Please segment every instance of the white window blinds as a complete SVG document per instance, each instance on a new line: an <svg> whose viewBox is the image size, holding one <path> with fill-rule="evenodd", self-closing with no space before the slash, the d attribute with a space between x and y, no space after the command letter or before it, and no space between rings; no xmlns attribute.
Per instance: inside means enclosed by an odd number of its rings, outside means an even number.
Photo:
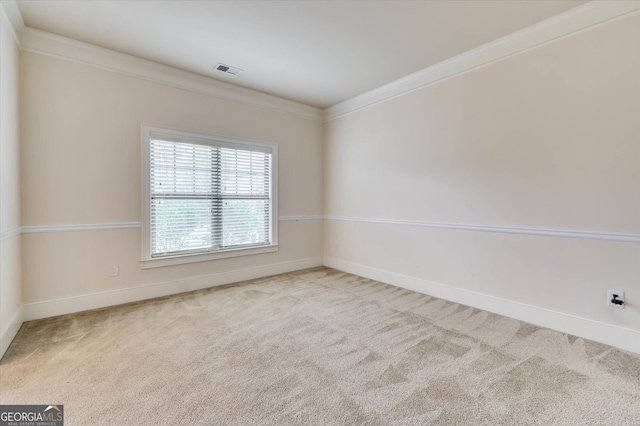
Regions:
<svg viewBox="0 0 640 426"><path fill-rule="evenodd" d="M150 195L150 257L158 257L194 253L211 252L271 244L272 168L272 154L269 149L256 146L229 147L227 143L217 146L207 143L179 142L152 137L149 141Z"/></svg>

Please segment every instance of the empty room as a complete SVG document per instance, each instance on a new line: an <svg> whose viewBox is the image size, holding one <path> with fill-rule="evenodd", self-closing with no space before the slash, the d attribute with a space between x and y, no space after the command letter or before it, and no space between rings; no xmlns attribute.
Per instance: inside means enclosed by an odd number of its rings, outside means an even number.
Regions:
<svg viewBox="0 0 640 426"><path fill-rule="evenodd" d="M0 425L640 425L640 0L434 0L412 1L0 0Z"/></svg>

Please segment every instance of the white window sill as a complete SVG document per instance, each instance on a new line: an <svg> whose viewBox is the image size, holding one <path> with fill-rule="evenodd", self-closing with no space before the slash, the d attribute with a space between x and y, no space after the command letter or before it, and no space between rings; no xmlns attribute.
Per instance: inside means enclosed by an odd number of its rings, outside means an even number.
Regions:
<svg viewBox="0 0 640 426"><path fill-rule="evenodd" d="M142 269L146 269L184 264L207 261L235 257L253 255L274 252L278 251L278 244L273 245L247 248L240 248L211 253L192 254L180 255L157 258L149 258L140 260Z"/></svg>

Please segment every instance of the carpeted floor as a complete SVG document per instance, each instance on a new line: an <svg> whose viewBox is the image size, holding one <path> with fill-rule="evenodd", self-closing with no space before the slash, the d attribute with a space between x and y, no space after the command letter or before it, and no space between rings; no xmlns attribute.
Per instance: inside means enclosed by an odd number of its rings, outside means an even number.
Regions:
<svg viewBox="0 0 640 426"><path fill-rule="evenodd" d="M148 425L167 424L238 425L352 425L640 425L640 357L600 344L330 269L317 268L229 286L72 315L25 323L0 364L0 404L64 404L66 425Z"/></svg>

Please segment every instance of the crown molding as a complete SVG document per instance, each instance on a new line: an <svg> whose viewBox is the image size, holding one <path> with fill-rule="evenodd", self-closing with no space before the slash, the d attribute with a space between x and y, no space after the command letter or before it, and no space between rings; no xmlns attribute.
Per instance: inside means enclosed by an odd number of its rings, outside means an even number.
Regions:
<svg viewBox="0 0 640 426"><path fill-rule="evenodd" d="M194 73L97 46L87 43L28 27L24 27L17 31L21 50L69 60L83 64L140 78L150 81L206 95L273 110L284 113L294 114L308 119L322 120L322 109L313 107L221 81Z"/></svg>
<svg viewBox="0 0 640 426"><path fill-rule="evenodd" d="M441 62L325 109L325 122L407 93L414 91L454 76L537 47L569 35L640 10L640 1L629 0L609 1L594 0L530 26Z"/></svg>
<svg viewBox="0 0 640 426"><path fill-rule="evenodd" d="M20 44L18 36L18 31L25 27L24 22L16 1L14 0L2 0L0 3L0 9L2 14L7 20L11 32L15 41L18 45ZM6 24L3 21L2 25ZM0 18L0 19L4 20L4 18Z"/></svg>

